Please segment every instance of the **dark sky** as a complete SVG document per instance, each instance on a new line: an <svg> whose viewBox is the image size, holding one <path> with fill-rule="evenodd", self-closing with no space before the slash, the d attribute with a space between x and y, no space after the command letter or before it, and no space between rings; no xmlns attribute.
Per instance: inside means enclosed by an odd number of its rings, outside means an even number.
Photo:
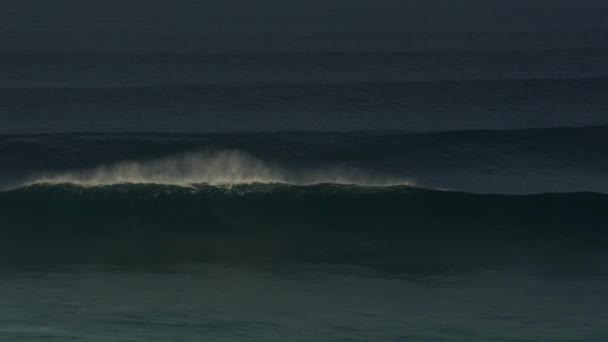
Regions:
<svg viewBox="0 0 608 342"><path fill-rule="evenodd" d="M608 0L559 1L541 0L516 1L480 0L354 0L346 1L292 0L286 1L264 0L145 0L58 0L48 1L21 0L17 1L3 1L0 5L0 51L7 52L269 52L390 51L464 49L536 49L608 47Z"/></svg>

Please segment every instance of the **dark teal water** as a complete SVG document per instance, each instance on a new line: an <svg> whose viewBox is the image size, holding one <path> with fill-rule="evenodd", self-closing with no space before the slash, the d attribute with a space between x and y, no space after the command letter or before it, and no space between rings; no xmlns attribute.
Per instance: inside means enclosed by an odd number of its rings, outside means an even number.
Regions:
<svg viewBox="0 0 608 342"><path fill-rule="evenodd" d="M274 341L604 341L608 336L608 160L608 50L600 48L520 49L515 51L446 49L442 51L371 50L366 51L218 53L0 53L0 340L5 341Z"/></svg>

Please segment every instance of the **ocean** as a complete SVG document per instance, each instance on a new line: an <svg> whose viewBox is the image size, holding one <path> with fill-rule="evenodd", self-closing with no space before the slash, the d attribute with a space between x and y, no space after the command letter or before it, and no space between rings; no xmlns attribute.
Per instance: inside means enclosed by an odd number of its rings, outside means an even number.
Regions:
<svg viewBox="0 0 608 342"><path fill-rule="evenodd" d="M0 53L0 341L597 341L608 340L608 48L576 48L548 49L305 52L141 53L122 52Z"/></svg>

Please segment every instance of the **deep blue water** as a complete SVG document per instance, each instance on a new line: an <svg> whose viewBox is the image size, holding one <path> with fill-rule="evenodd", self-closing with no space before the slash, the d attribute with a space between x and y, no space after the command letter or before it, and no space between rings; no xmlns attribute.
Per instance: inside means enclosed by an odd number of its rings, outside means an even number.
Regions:
<svg viewBox="0 0 608 342"><path fill-rule="evenodd" d="M550 49L365 52L81 53L0 53L0 339L4 341L235 341L329 341L605 341L608 337L608 83L608 49L593 47Z"/></svg>

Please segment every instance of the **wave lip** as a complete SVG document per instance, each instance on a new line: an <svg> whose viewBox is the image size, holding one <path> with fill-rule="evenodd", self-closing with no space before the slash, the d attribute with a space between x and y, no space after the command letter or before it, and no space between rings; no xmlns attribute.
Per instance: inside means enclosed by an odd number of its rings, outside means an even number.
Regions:
<svg viewBox="0 0 608 342"><path fill-rule="evenodd" d="M401 185L414 186L414 182L404 179L372 174L361 170L336 166L321 168L314 168L303 170L290 170L266 163L248 154L238 150L223 150L225 151L189 153L178 156L146 161L126 161L108 165L104 165L88 170L72 171L48 174L35 177L19 185L19 187L40 184L72 184L86 187L122 184L159 184L188 187L198 184L218 186L261 183L259 184L287 184L296 185L337 184L367 186L397 186Z"/></svg>

